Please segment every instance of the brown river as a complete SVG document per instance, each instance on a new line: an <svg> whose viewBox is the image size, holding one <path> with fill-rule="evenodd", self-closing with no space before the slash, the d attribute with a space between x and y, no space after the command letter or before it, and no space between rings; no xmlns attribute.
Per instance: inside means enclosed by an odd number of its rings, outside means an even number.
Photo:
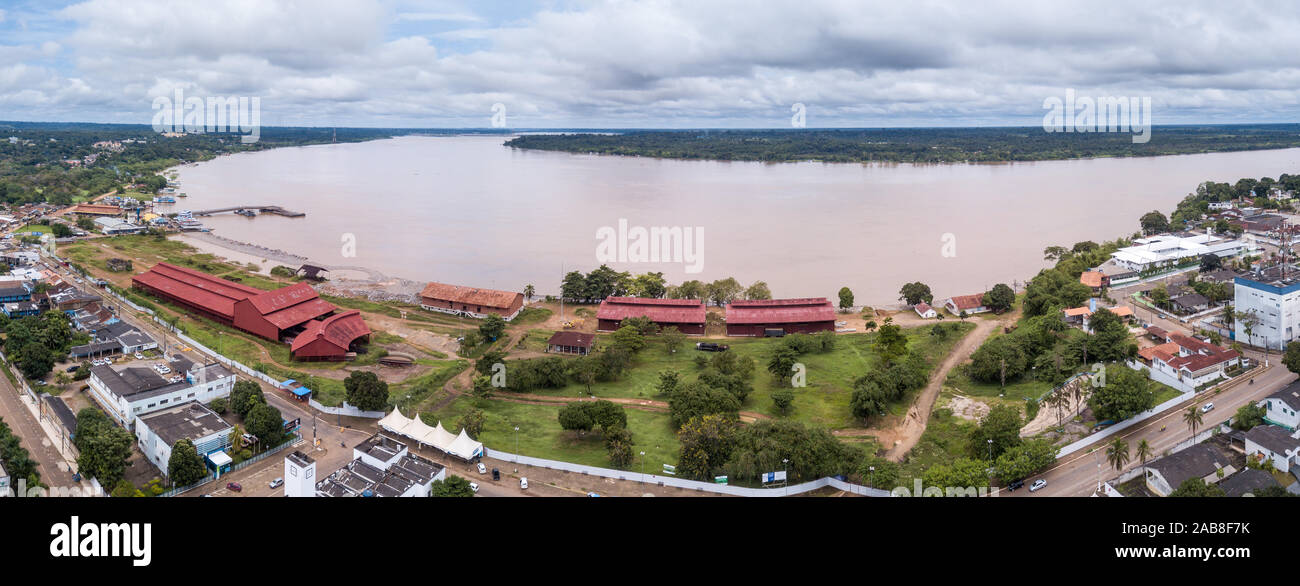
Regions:
<svg viewBox="0 0 1300 586"><path fill-rule="evenodd" d="M307 215L302 218L224 214L200 219L218 235L302 255L326 265L368 266L391 276L511 290L534 284L539 294L557 293L563 270L588 271L605 261L618 270L663 272L670 283L734 277L744 285L765 280L777 297L823 296L835 299L840 286L850 286L858 304L892 304L902 283L919 280L930 285L937 298L980 292L998 282L1024 281L1044 267L1043 247L1133 234L1141 214L1156 208L1167 213L1202 180L1225 181L1300 172L1300 149L1143 158L951 165L700 162L512 150L500 136L408 137L362 143L286 148L224 157L179 169L180 190L189 195L161 212L275 204ZM651 228L678 228L668 248L653 257L643 245Z"/></svg>

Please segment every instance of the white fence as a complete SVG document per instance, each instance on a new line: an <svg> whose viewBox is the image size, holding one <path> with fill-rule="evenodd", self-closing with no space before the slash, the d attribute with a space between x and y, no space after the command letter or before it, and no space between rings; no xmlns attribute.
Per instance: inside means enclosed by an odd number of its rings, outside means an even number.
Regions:
<svg viewBox="0 0 1300 586"><path fill-rule="evenodd" d="M310 399L309 404L311 407L325 413L346 416L377 419L381 419L388 414L384 411L366 411L350 405L345 400L340 407L328 407L319 403L314 399Z"/></svg>
<svg viewBox="0 0 1300 586"><path fill-rule="evenodd" d="M827 487L863 496L882 497L892 496L890 492L845 482L835 478L825 477L805 483L779 488L752 488L690 480L669 476L593 467L571 463L517 455L490 449L484 447L485 456L503 461L588 475L699 491L749 497L777 497L800 494Z"/></svg>

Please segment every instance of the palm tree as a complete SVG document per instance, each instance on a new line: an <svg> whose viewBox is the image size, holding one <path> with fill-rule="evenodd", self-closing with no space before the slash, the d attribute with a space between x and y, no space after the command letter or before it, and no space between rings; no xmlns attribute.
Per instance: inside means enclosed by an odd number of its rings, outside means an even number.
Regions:
<svg viewBox="0 0 1300 586"><path fill-rule="evenodd" d="M1203 413L1194 405L1186 410L1183 416L1184 422L1188 424L1192 432L1193 438L1194 440L1198 427L1203 423Z"/></svg>
<svg viewBox="0 0 1300 586"><path fill-rule="evenodd" d="M531 284L529 284L524 287L523 294L527 301L532 301L531 300L535 294L535 287Z"/></svg>
<svg viewBox="0 0 1300 586"><path fill-rule="evenodd" d="M1145 478L1145 462L1149 459L1153 452L1151 446L1146 439L1141 440L1137 446L1135 455L1140 460L1144 476Z"/></svg>
<svg viewBox="0 0 1300 586"><path fill-rule="evenodd" d="M1122 471L1123 467L1130 461L1129 447L1123 440L1117 437L1108 445L1106 453L1108 462L1118 471Z"/></svg>

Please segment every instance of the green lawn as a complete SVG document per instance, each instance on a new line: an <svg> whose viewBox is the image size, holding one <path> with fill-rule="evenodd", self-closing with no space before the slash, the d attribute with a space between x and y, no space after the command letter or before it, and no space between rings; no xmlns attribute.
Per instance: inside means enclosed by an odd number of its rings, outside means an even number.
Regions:
<svg viewBox="0 0 1300 586"><path fill-rule="evenodd" d="M478 439L491 449L537 457L608 468L612 467L598 432L590 432L584 437L560 428L557 417L560 405L533 405L494 400L480 401L485 417L484 428ZM680 448L666 414L627 408L628 428L632 433L636 452L646 451L646 472L659 471L664 463L675 464ZM441 419L445 428L454 433L459 431L456 424L463 413L476 405L474 400L461 396L441 411L420 413L424 422L433 426ZM641 463L639 454L629 469L639 472ZM516 452L515 426L520 427Z"/></svg>
<svg viewBox="0 0 1300 586"><path fill-rule="evenodd" d="M807 375L807 387L795 390L795 403L788 416L795 420L835 429L858 426L849 409L852 382L879 364L871 346L878 334L872 333L838 334L836 349L828 353L811 353L801 356ZM693 340L688 339L686 347L671 356L654 337L638 355L635 364L619 381L593 383L590 394L601 397L660 399L655 388L660 371L677 370L688 380L693 379L699 371L692 359L698 353L711 358L714 354L693 350ZM757 364L753 381L754 390L741 409L778 416L770 395L779 388L765 367L772 347L783 342L777 338L736 338L726 340L731 352L753 357ZM959 324L960 330L940 339L930 335L930 326L904 329L910 348L919 349L934 366L963 336L974 328L974 324ZM537 390L536 394L556 396L586 396L587 391L584 385L570 384L563 388ZM913 392L894 405L892 412L903 413L915 397ZM535 330L529 332L528 341L545 340L552 332ZM609 343L609 337L603 334L597 336L596 347Z"/></svg>
<svg viewBox="0 0 1300 586"><path fill-rule="evenodd" d="M968 455L967 438L975 424L952 414L948 408L937 405L932 413L925 431L916 445L902 464L899 477L900 485L911 489L913 485L913 478L918 478L929 468L935 465L950 463L959 457Z"/></svg>
<svg viewBox="0 0 1300 586"><path fill-rule="evenodd" d="M52 229L49 225L35 224L30 224L14 230L14 233L38 233L43 234L52 233Z"/></svg>

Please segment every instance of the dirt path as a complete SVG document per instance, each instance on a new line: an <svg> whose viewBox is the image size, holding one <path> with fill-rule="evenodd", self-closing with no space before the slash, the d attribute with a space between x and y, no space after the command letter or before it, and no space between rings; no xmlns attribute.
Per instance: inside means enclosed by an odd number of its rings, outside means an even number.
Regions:
<svg viewBox="0 0 1300 586"><path fill-rule="evenodd" d="M886 457L893 461L900 461L915 446L925 429L931 412L949 372L953 368L967 360L974 351L994 332L1005 324L1014 322L1017 314L1011 313L998 320L986 319L970 320L977 326L960 341L931 374L930 380L904 416L886 428L875 428L840 430L833 432L837 437L860 437L873 436L884 446L888 446Z"/></svg>

